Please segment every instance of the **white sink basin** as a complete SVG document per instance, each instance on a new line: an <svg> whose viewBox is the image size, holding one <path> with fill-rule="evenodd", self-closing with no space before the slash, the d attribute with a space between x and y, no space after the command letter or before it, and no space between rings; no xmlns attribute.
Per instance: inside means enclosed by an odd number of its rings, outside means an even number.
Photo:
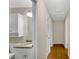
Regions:
<svg viewBox="0 0 79 59"><path fill-rule="evenodd" d="M27 47L25 48L29 47L32 47L32 43L30 42L26 42L28 43L19 43L15 44L14 48L15 47Z"/></svg>

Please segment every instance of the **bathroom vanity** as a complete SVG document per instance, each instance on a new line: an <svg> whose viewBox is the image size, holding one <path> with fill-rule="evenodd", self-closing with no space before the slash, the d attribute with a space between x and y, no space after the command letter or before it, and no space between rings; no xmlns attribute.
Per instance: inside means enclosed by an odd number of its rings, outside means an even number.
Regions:
<svg viewBox="0 0 79 59"><path fill-rule="evenodd" d="M15 50L15 59L33 59L33 48L31 47L33 47L31 43L20 43L16 44L14 48Z"/></svg>

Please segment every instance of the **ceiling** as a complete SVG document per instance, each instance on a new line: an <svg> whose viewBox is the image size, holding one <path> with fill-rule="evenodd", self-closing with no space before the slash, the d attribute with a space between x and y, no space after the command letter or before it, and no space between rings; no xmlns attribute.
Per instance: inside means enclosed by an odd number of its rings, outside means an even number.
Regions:
<svg viewBox="0 0 79 59"><path fill-rule="evenodd" d="M9 0L9 4L10 8L14 8L27 7L32 7L32 1L30 0Z"/></svg>
<svg viewBox="0 0 79 59"><path fill-rule="evenodd" d="M70 1L68 0L44 0L46 6L48 10L49 14L53 20L64 20L68 13L69 9L69 5ZM27 7L32 7L32 1L30 0L9 0L10 2L9 1L10 6L9 4L10 8L14 8Z"/></svg>
<svg viewBox="0 0 79 59"><path fill-rule="evenodd" d="M44 0L46 6L50 15L53 20L64 20L68 13L69 9L70 4L69 6L70 1L68 0Z"/></svg>

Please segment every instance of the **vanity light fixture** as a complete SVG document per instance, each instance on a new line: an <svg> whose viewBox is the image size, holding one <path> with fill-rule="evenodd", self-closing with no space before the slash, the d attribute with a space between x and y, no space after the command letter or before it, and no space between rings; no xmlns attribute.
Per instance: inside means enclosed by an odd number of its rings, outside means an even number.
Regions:
<svg viewBox="0 0 79 59"><path fill-rule="evenodd" d="M29 17L32 17L32 12L28 12L26 15Z"/></svg>

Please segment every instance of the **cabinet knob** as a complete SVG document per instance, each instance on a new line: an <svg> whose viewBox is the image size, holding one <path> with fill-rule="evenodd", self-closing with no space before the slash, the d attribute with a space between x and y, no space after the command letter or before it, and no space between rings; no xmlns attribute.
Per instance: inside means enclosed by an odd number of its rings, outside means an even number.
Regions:
<svg viewBox="0 0 79 59"><path fill-rule="evenodd" d="M27 55L23 55L24 58L27 59L28 59Z"/></svg>
<svg viewBox="0 0 79 59"><path fill-rule="evenodd" d="M27 55L23 55L23 57L27 57Z"/></svg>

